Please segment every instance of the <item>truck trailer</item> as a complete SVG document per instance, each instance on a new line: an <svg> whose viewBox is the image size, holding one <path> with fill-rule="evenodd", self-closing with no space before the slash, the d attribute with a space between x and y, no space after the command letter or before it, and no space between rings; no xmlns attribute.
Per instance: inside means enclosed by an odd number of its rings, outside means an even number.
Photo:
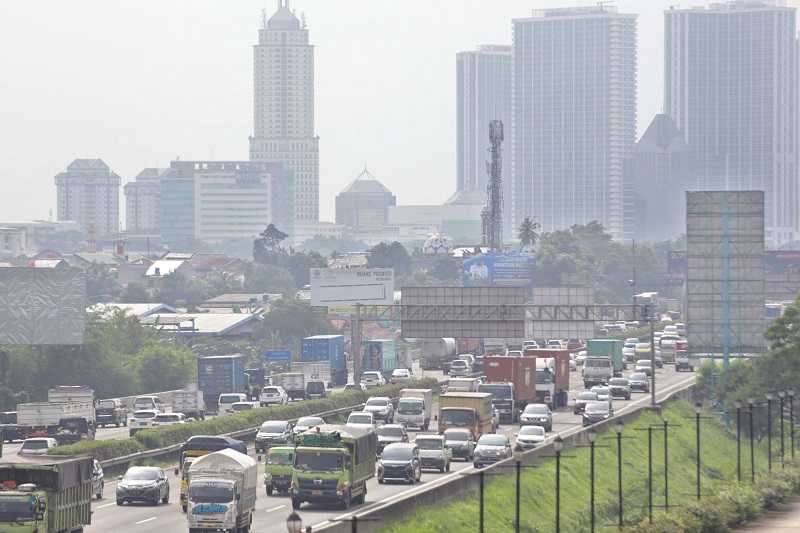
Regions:
<svg viewBox="0 0 800 533"><path fill-rule="evenodd" d="M478 391L492 393L492 404L502 420L512 423L516 421L519 414L528 403L536 400L536 359L531 357L489 356L484 358L484 371L488 382L479 385Z"/></svg>
<svg viewBox="0 0 800 533"><path fill-rule="evenodd" d="M553 409L566 406L568 401L570 375L569 360L569 349L525 348L523 352L524 357L536 357L537 378L537 402L546 403Z"/></svg>
<svg viewBox="0 0 800 533"><path fill-rule="evenodd" d="M245 374L245 356L241 354L231 354L233 355L211 356L198 358L198 368L197 375L199 388L203 393L205 404L209 411L216 412L218 408L218 399L220 394L237 393L246 393L247 381Z"/></svg>

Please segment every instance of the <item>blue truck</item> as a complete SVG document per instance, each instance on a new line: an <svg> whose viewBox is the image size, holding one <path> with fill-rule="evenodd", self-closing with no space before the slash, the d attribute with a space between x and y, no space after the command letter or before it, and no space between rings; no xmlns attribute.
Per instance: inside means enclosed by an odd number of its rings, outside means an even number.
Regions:
<svg viewBox="0 0 800 533"><path fill-rule="evenodd" d="M341 386L347 383L347 366L345 352L344 348L345 344L344 336L340 335L319 335L305 338L301 342L300 361L304 363L330 363L330 381L333 386Z"/></svg>
<svg viewBox="0 0 800 533"><path fill-rule="evenodd" d="M220 394L235 393L245 393L247 388L247 378L245 374L245 356L241 354L232 354L221 356L210 356L198 358L198 387L203 393L207 410L216 412L218 407L218 399Z"/></svg>

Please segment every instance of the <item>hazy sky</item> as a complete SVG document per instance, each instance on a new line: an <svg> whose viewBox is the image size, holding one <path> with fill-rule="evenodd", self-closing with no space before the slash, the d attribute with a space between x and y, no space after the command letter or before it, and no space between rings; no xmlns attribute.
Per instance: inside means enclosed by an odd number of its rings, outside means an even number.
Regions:
<svg viewBox="0 0 800 533"><path fill-rule="evenodd" d="M275 11L276 0L74 0L68 1L6 0L0 1L0 145L3 156L0 171L0 222L46 218L55 207L53 176L75 158L102 158L127 182L146 166L168 166L171 159L247 159L252 123L252 45L256 43L261 10ZM368 164L370 170L397 195L399 204L434 204L445 200L455 189L455 53L482 44L511 44L511 18L529 17L533 8L587 5L595 2L566 0L292 0L292 8L306 15L316 55L316 126L320 139L321 219L333 220L334 196ZM663 10L671 5L690 6L703 3L671 0L619 0L619 11L639 14L638 120L640 133L662 105Z"/></svg>

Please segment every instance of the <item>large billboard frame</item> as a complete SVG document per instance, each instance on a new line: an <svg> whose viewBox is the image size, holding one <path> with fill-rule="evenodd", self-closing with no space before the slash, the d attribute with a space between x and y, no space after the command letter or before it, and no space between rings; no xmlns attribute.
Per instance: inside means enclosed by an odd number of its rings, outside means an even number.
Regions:
<svg viewBox="0 0 800 533"><path fill-rule="evenodd" d="M394 303L394 271L390 268L368 268L346 269L312 268L310 274L312 306L319 307L345 307L357 304L378 305L390 305Z"/></svg>

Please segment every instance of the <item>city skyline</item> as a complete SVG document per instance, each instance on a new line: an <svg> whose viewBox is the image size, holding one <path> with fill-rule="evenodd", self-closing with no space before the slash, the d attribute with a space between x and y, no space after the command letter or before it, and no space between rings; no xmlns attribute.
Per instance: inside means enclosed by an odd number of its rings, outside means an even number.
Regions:
<svg viewBox="0 0 800 533"><path fill-rule="evenodd" d="M348 36L334 31L336 39L331 40L330 7L315 0L293 1L292 8L307 15L313 30L317 55L319 135L332 144L321 149L321 220L332 220L334 196L365 161L380 174L402 203L437 204L452 195L455 172L454 103L455 52L486 43L509 44L511 18L530 15L530 4L515 1L489 10L475 2L464 2L459 10L448 6L426 6L427 16L414 12L415 3L396 12L394 4L355 2L356 6L337 6L344 19L335 21ZM15 219L45 218L55 202L44 200L54 196L40 177L41 168L61 168L74 157L85 154L104 158L128 183L144 167L164 167L179 154L181 159L241 159L248 151L241 141L241 125L250 122L243 137L252 129L252 99L247 96L252 84L252 64L243 70L235 69L247 57L261 7L271 11L274 6L238 6L220 15L247 20L245 40L226 31L207 33L201 43L193 34L207 25L212 8L201 3L187 17L186 28L193 30L180 34L187 43L202 45L193 54L181 56L184 64L173 65L170 84L161 84L155 99L151 83L141 83L135 99L128 89L89 103L65 86L66 95L41 99L41 106L32 106L24 117L15 111L9 115L20 135L6 135L7 145L19 154L31 149L22 140L27 129L52 117L50 130L57 135L63 122L74 121L69 109L86 111L71 136L48 141L50 149L34 162L9 171L27 184L21 195L12 201L0 199L0 206ZM396 43L410 41L412 34L428 35L447 12L447 24L456 24L464 30L436 38L432 61L409 70L408 61L397 64ZM406 15L415 30L401 29L388 44L374 40L384 20ZM15 64L11 70L24 88L35 83L43 67L39 50L30 49L35 72ZM119 62L130 67L133 75L154 53L144 42L140 55L113 41L121 51ZM121 112L107 113L119 98L128 98L130 111L142 111L144 102L152 106L121 132L122 121L114 120ZM125 15L133 20L147 14L131 7L119 13L107 6L92 5L112 20ZM663 26L663 6L654 3L646 12L651 29ZM330 71L343 68L343 63L331 61L338 54L350 60L346 84L330 77ZM70 44L73 55L86 61L94 57L86 42L79 38ZM346 127L331 129L330 116L356 109ZM654 37L642 48L660 64L659 39ZM103 76L103 68L86 71L74 79L88 83ZM15 7L15 28L25 27L32 14ZM648 117L660 109L660 96L650 100L641 115ZM150 36L163 47L163 27L156 20ZM356 30L376 44L370 47L357 47ZM216 114L229 101L245 113ZM653 69L644 85L660 86L658 69ZM209 87L192 84L199 66ZM330 97L342 96L342 89L347 93L342 105L331 105ZM184 102L169 98L180 88L186 92ZM411 47L404 56L420 59L419 47ZM433 96L428 102L414 100L420 91ZM182 131L169 142L161 141L162 134ZM374 62L376 48L384 53L386 62ZM585 2L548 2L548 6L577 5ZM19 95L6 89L7 102L19 100ZM385 94L384 107L375 104L375 94ZM237 82L231 83L210 83L215 76ZM227 68L213 74L211 66L223 63ZM154 61L147 71L163 68L162 61ZM109 73L118 71L116 64L102 64ZM48 68L59 71L64 61L53 62ZM385 74L388 62L395 66L391 78ZM175 51L167 45L162 56L172 57ZM217 46L213 54L202 54L207 46ZM218 100L200 98L211 90ZM347 16L359 11L363 14L363 20ZM3 35L22 37L11 28ZM103 121L93 114L105 111ZM408 174L418 176L418 181L407 179ZM626 3L636 12L634 2Z"/></svg>

